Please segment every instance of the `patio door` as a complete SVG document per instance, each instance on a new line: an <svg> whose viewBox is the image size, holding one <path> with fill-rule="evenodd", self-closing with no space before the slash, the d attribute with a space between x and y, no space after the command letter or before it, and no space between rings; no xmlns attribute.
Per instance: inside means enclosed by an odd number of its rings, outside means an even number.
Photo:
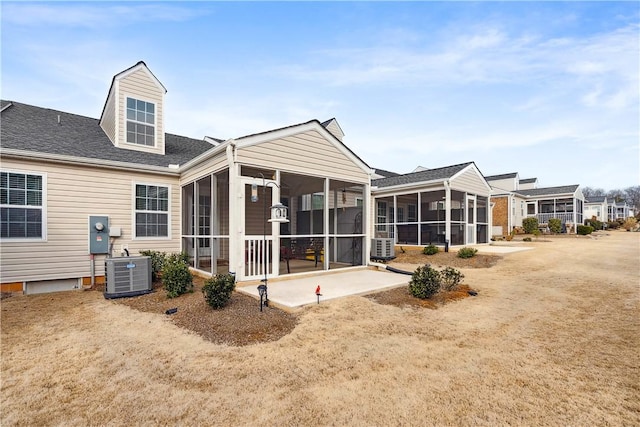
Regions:
<svg viewBox="0 0 640 427"><path fill-rule="evenodd" d="M256 280L278 276L279 270L279 228L277 223L268 222L270 215L270 207L276 203L278 195L277 186L268 184L276 182L267 180L248 178L242 178L244 203L242 205L241 223L243 224L242 233L244 266L242 280Z"/></svg>
<svg viewBox="0 0 640 427"><path fill-rule="evenodd" d="M466 200L467 211L466 218L466 244L476 244L476 215L475 204L476 200L475 196L471 196L467 195Z"/></svg>

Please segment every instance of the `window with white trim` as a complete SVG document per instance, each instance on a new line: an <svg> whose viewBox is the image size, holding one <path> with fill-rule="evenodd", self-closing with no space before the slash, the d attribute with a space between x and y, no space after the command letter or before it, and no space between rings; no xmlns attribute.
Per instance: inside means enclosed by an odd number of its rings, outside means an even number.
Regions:
<svg viewBox="0 0 640 427"><path fill-rule="evenodd" d="M358 207L363 207L363 198L359 197L356 197L355 200L355 206Z"/></svg>
<svg viewBox="0 0 640 427"><path fill-rule="evenodd" d="M169 187L153 185L136 184L135 188L135 237L169 237Z"/></svg>
<svg viewBox="0 0 640 427"><path fill-rule="evenodd" d="M408 204L410 205L407 205L408 216L408 220L409 222L413 222L417 221L417 206L413 204Z"/></svg>
<svg viewBox="0 0 640 427"><path fill-rule="evenodd" d="M127 105L126 112L127 121L126 126L126 142L146 146L155 146L155 104L153 103L127 97L126 101Z"/></svg>
<svg viewBox="0 0 640 427"><path fill-rule="evenodd" d="M386 225L387 219L387 203L385 202L380 201L377 205L377 224L378 222L377 230L380 231L386 231L387 229Z"/></svg>
<svg viewBox="0 0 640 427"><path fill-rule="evenodd" d="M7 172L0 172L0 238L42 239L44 226L43 219L43 175Z"/></svg>

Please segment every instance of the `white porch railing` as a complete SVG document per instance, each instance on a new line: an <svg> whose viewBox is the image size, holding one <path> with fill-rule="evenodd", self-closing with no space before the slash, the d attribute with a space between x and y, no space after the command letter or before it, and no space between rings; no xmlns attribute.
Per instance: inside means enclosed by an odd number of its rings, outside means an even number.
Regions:
<svg viewBox="0 0 640 427"><path fill-rule="evenodd" d="M537 214L536 216L540 224L544 224L548 223L549 219L553 218L557 218L561 220L563 224L568 222L573 223L574 219L574 212L564 212L562 213L545 213Z"/></svg>
<svg viewBox="0 0 640 427"><path fill-rule="evenodd" d="M272 262L272 243L273 239L272 236L266 236L266 247L265 244L265 237L261 236L246 236L244 248L245 250L245 259L244 280L248 280L263 279L265 274L265 268L269 276L273 273ZM265 263L265 250L266 252L266 266Z"/></svg>

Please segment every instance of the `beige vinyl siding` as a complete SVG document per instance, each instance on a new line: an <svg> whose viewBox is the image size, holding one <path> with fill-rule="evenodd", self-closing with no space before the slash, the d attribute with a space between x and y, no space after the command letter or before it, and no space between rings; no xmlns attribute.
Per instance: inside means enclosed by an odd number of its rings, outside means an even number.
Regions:
<svg viewBox="0 0 640 427"><path fill-rule="evenodd" d="M185 185L191 182L213 173L217 173L228 167L226 152L223 150L217 155L202 162L197 165L192 166L186 171L182 173L180 180L180 185Z"/></svg>
<svg viewBox="0 0 640 427"><path fill-rule="evenodd" d="M325 177L359 183L367 183L369 178L366 172L361 169L353 160L332 143L328 141L316 130L311 130L306 132L283 138L238 149L238 162L262 167L303 174L303 175Z"/></svg>
<svg viewBox="0 0 640 427"><path fill-rule="evenodd" d="M88 215L109 215L109 227L122 227L122 236L114 240L113 255L120 255L120 245L127 244L131 255L137 255L141 249L151 249L170 252L180 251L180 211L178 178L144 173L47 163L18 161L4 158L2 165L3 169L47 174L45 215L47 241L14 242L5 238L0 246L0 276L3 283L11 282L86 277L90 275L90 257L88 253ZM165 238L133 240L134 203L133 199L134 183L141 183L170 186L170 239ZM104 255L96 255L96 276L104 274Z"/></svg>
<svg viewBox="0 0 640 427"><path fill-rule="evenodd" d="M111 90L108 97L100 124L103 130L113 144L116 145L116 125L115 108L116 98L114 92L114 86L112 86Z"/></svg>
<svg viewBox="0 0 640 427"><path fill-rule="evenodd" d="M119 147L164 154L164 141L163 106L164 90L158 87L155 81L143 69L139 69L134 72L119 80L118 99L118 116L120 124L118 133ZM147 147L140 145L126 143L126 97L132 97L149 102L155 103L155 139L156 147Z"/></svg>
<svg viewBox="0 0 640 427"><path fill-rule="evenodd" d="M516 190L516 182L514 178L509 178L505 179L488 181L489 185L493 188L493 193L498 194L502 193Z"/></svg>
<svg viewBox="0 0 640 427"><path fill-rule="evenodd" d="M520 190L529 189L533 189L537 188L537 182L523 183L520 182L519 185L518 189Z"/></svg>
<svg viewBox="0 0 640 427"><path fill-rule="evenodd" d="M451 187L456 190L484 196L489 196L490 190L486 187L484 179L472 167L467 169L451 181Z"/></svg>
<svg viewBox="0 0 640 427"><path fill-rule="evenodd" d="M327 130L331 133L338 139L342 142L344 135L335 120L332 120L326 127Z"/></svg>

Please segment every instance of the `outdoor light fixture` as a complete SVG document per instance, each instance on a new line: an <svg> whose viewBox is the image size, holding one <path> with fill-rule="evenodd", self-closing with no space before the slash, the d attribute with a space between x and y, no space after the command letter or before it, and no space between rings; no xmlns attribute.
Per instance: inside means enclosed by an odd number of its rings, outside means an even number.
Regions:
<svg viewBox="0 0 640 427"><path fill-rule="evenodd" d="M268 298L267 291L267 286L266 284L262 284L257 287L258 289L261 304L260 305L260 311L264 310L263 309L263 305L267 305Z"/></svg>

